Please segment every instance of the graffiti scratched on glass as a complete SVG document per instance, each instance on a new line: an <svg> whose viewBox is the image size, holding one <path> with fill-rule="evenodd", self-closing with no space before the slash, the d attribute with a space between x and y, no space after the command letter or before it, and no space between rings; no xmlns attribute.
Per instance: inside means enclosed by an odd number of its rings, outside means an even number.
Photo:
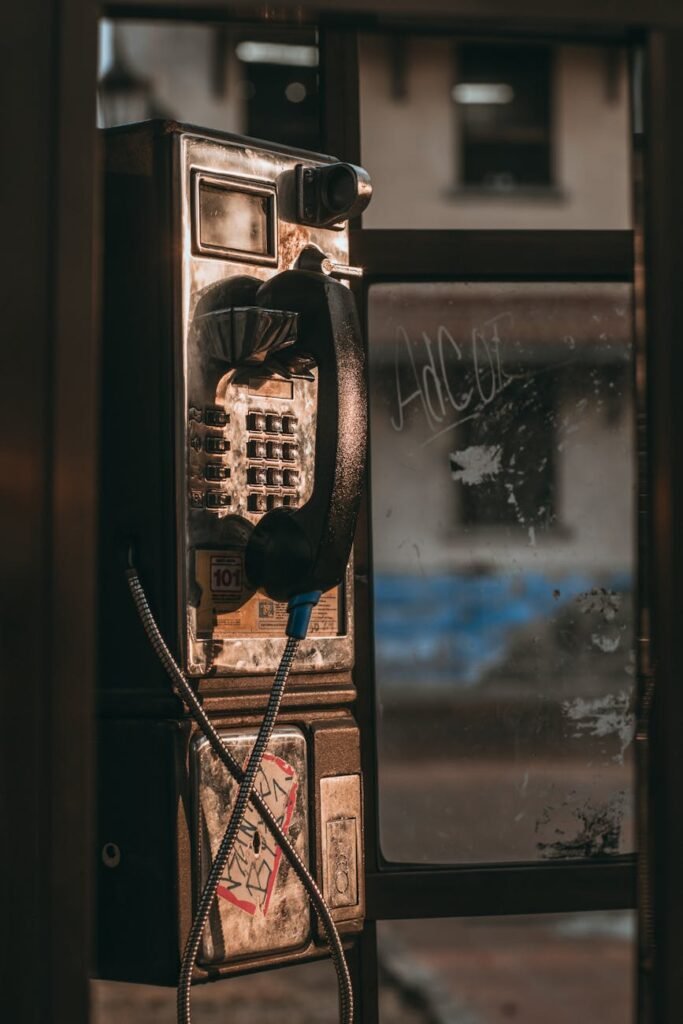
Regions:
<svg viewBox="0 0 683 1024"><path fill-rule="evenodd" d="M530 373L511 373L504 367L500 352L504 341L500 332L513 327L513 314L507 310L472 328L467 344L463 345L456 340L446 325L439 324L432 338L427 331L421 331L421 343L414 343L403 325L397 326L394 356L394 367L396 391L396 409L390 423L397 432L404 430L406 409L416 402L420 406L431 435L421 446L426 446L444 434L481 415L513 381L534 376ZM407 386L402 368L407 365L411 379ZM573 346L574 338L565 335L563 341ZM459 365L465 371L459 380L457 369Z"/></svg>

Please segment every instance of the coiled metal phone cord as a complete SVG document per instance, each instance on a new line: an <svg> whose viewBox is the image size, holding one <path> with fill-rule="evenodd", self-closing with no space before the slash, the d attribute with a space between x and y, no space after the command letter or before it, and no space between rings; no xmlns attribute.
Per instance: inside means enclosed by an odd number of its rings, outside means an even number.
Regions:
<svg viewBox="0 0 683 1024"><path fill-rule="evenodd" d="M190 985L197 951L218 883L241 823L241 819L250 800L287 858L306 891L310 901L320 918L337 976L342 1024L353 1024L354 1012L353 988L340 937L327 905L317 883L262 799L252 788L261 758L267 745L298 643L297 639L289 638L272 689L267 711L245 772L223 742L170 651L154 619L136 569L132 566L126 573L131 595L146 634L172 683L175 691L187 706L214 751L240 786L237 801L202 894L184 954L178 986L178 1024L191 1024ZM248 794L244 784L253 761L254 766ZM267 721L269 727L267 736L262 741L261 736ZM239 823L235 818L239 803L242 807ZM222 854L224 859L216 869Z"/></svg>

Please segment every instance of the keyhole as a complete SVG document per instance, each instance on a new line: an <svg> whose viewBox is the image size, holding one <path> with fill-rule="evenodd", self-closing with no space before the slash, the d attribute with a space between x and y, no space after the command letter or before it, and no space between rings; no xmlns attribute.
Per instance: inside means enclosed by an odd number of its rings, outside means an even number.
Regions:
<svg viewBox="0 0 683 1024"><path fill-rule="evenodd" d="M255 830L253 837L252 846L253 844L253 849L256 855L258 855L260 851L261 845L261 841L259 832Z"/></svg>
<svg viewBox="0 0 683 1024"><path fill-rule="evenodd" d="M121 852L119 847L115 843L109 842L103 846L101 854L103 863L109 868L114 868L118 867L121 861Z"/></svg>

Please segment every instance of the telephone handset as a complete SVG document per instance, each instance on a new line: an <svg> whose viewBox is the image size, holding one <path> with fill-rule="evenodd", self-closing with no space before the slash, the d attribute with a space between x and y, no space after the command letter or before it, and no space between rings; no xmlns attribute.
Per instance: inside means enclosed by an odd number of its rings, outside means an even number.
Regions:
<svg viewBox="0 0 683 1024"><path fill-rule="evenodd" d="M175 985L183 949L184 1020L189 1020L189 983L321 955L330 939L340 980L345 1020L351 1020L350 990L337 929L350 938L363 927L364 893L359 733L353 715L353 597L350 555L365 463L366 403L362 342L353 296L335 277L349 277L347 216L360 210L371 194L365 173L325 157L162 122L120 128L107 134L103 432L100 789L99 974L122 980ZM118 549L132 545L140 560L141 580L131 567L125 587ZM131 612L131 592L156 658ZM274 724L290 669L290 696ZM312 897L317 915L311 914L302 883Z"/></svg>
<svg viewBox="0 0 683 1024"><path fill-rule="evenodd" d="M301 508L279 507L265 513L253 530L246 546L245 569L249 584L280 603L303 591L327 591L343 581L352 545L365 462L366 440L366 400L362 347L354 298L346 287L320 273L290 269L262 284L253 295L254 304L270 314L281 310L290 326L289 314L294 314L298 320L296 341L273 316L276 326L269 346L229 355L241 365L252 365L257 360L266 373L270 352L274 358L277 375L293 373L277 359L280 355L307 368L312 364L317 367L317 414L312 494ZM235 290L244 297L247 282L239 281Z"/></svg>

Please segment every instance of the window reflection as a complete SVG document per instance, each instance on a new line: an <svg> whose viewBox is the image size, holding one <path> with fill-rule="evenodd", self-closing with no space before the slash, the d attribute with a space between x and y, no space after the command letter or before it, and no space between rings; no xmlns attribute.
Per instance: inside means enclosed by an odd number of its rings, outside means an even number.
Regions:
<svg viewBox="0 0 683 1024"><path fill-rule="evenodd" d="M370 289L371 440L376 672L378 690L382 846L387 858L406 861L484 862L608 856L632 850L631 763L633 676L634 467L631 365L630 288L624 284L379 284Z"/></svg>

